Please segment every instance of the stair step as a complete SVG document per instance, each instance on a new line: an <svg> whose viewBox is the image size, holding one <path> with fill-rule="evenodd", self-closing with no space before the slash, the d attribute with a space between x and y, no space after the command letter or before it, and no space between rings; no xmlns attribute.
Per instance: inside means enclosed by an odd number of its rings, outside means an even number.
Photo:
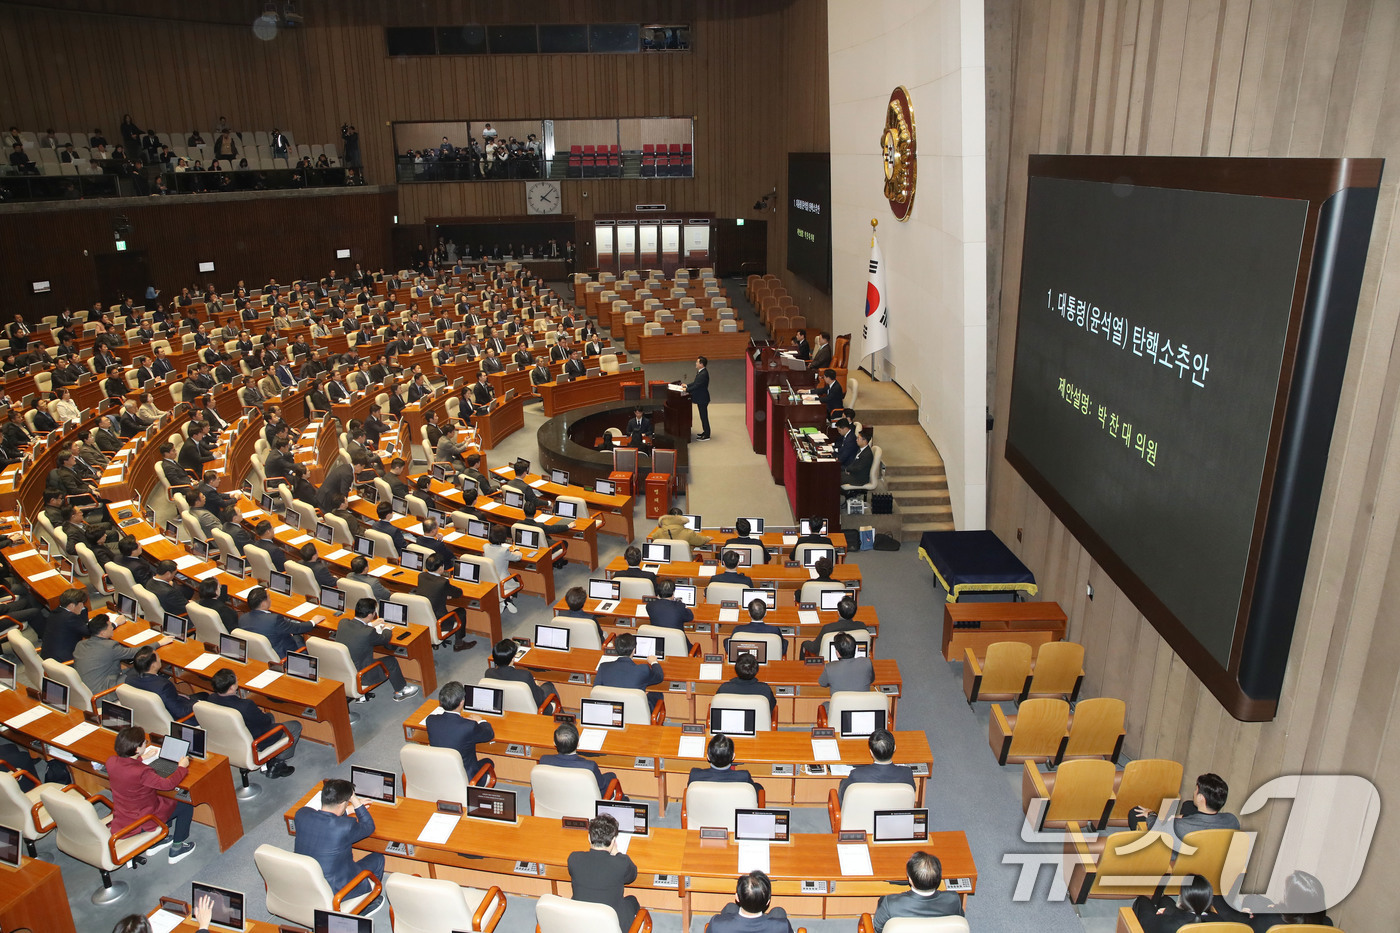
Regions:
<svg viewBox="0 0 1400 933"><path fill-rule="evenodd" d="M942 494L918 495L913 496L895 495L894 500L902 510L906 511L912 508L925 508L950 507L950 497L946 492Z"/></svg>
<svg viewBox="0 0 1400 933"><path fill-rule="evenodd" d="M909 477L913 476L946 477L946 468L941 464L902 464L898 465L886 463L885 467L887 476Z"/></svg>
<svg viewBox="0 0 1400 933"><path fill-rule="evenodd" d="M862 409L858 399L855 408L857 421L864 425L878 426L915 425L919 423L917 409Z"/></svg>
<svg viewBox="0 0 1400 933"><path fill-rule="evenodd" d="M902 477L898 479L887 479L885 485L890 491L921 490L944 488L947 481L941 477L921 476L919 477Z"/></svg>
<svg viewBox="0 0 1400 933"><path fill-rule="evenodd" d="M923 533L931 531L952 531L956 530L954 523L950 521L914 524L904 523L901 528L901 541L917 541L921 538Z"/></svg>

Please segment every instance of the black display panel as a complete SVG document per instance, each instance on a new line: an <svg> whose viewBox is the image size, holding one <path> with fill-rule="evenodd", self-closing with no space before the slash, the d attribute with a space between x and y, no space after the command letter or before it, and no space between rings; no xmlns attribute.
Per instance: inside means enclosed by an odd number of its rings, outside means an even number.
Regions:
<svg viewBox="0 0 1400 933"><path fill-rule="evenodd" d="M593 24L588 27L589 41L589 51L596 53L628 53L637 52L640 46L640 29L638 24L614 23L616 24Z"/></svg>
<svg viewBox="0 0 1400 933"><path fill-rule="evenodd" d="M426 27L390 27L385 29L387 52L390 56L436 55L434 28Z"/></svg>
<svg viewBox="0 0 1400 933"><path fill-rule="evenodd" d="M788 153L787 268L822 291L831 292L832 266L830 213L831 185L829 153Z"/></svg>
<svg viewBox="0 0 1400 933"><path fill-rule="evenodd" d="M542 24L538 26L539 48L540 53L588 53L588 27L583 24Z"/></svg>
<svg viewBox="0 0 1400 933"><path fill-rule="evenodd" d="M438 52L444 55L467 54L486 54L488 50L485 26L477 25L440 27L436 29Z"/></svg>
<svg viewBox="0 0 1400 933"><path fill-rule="evenodd" d="M535 25L492 25L487 27L489 47L492 54L531 54L539 52Z"/></svg>
<svg viewBox="0 0 1400 933"><path fill-rule="evenodd" d="M1270 719L1279 696L1311 541L1375 203L1377 160L1252 160L1034 156L1031 161L1006 456L1010 462L1235 717Z"/></svg>
<svg viewBox="0 0 1400 933"><path fill-rule="evenodd" d="M1022 298L1008 432L1017 448L1224 667L1229 661L1263 475L1308 201L1138 187L1052 178L1034 178L1028 193Z"/></svg>

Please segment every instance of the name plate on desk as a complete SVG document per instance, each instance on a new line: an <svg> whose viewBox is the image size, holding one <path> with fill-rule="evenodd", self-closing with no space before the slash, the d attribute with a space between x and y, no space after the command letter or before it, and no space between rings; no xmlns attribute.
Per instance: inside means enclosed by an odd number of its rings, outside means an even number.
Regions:
<svg viewBox="0 0 1400 933"><path fill-rule="evenodd" d="M576 724L576 716L569 713L556 713L553 718L556 723L563 723Z"/></svg>
<svg viewBox="0 0 1400 933"><path fill-rule="evenodd" d="M863 830L842 830L838 832L837 843L866 843L867 839L867 833Z"/></svg>
<svg viewBox="0 0 1400 933"><path fill-rule="evenodd" d="M701 827L699 831L699 837L702 845L718 845L722 846L727 844L728 834L727 828L723 827Z"/></svg>
<svg viewBox="0 0 1400 933"><path fill-rule="evenodd" d="M815 727L811 730L811 739L835 739L835 730L831 728Z"/></svg>
<svg viewBox="0 0 1400 933"><path fill-rule="evenodd" d="M704 725L695 723L681 723L682 735L704 735L706 731Z"/></svg>
<svg viewBox="0 0 1400 933"><path fill-rule="evenodd" d="M564 816L561 820L564 829L588 830L589 821L585 818Z"/></svg>

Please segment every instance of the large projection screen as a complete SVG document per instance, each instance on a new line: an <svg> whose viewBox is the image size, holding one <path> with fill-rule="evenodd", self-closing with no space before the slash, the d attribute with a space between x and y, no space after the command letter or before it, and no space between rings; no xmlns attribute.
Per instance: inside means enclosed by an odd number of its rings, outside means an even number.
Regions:
<svg viewBox="0 0 1400 933"><path fill-rule="evenodd" d="M1276 705L1301 589L1375 204L1379 160L1253 160L1035 156L1031 161L1006 457L1237 719L1270 719Z"/></svg>

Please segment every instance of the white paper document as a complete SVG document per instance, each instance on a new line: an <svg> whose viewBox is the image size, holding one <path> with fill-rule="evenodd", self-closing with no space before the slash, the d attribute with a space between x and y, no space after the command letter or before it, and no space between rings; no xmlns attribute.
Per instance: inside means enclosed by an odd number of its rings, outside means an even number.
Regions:
<svg viewBox="0 0 1400 933"><path fill-rule="evenodd" d="M712 663L702 663L699 668L699 672L698 676L700 681L720 681L723 676L723 665L719 663Z"/></svg>
<svg viewBox="0 0 1400 933"><path fill-rule="evenodd" d="M677 757L693 759L704 759L706 755L706 743L704 735L681 735L678 744Z"/></svg>
<svg viewBox="0 0 1400 933"><path fill-rule="evenodd" d="M147 630L134 634L123 639L124 643L130 646L135 646L143 644L148 641L154 640L160 637L160 632L148 628Z"/></svg>
<svg viewBox="0 0 1400 933"><path fill-rule="evenodd" d="M840 869L843 876L868 876L874 874L868 847L863 844L841 844L837 846Z"/></svg>
<svg viewBox="0 0 1400 933"><path fill-rule="evenodd" d="M29 549L10 555L9 560L14 561L36 556L38 552L34 549Z"/></svg>
<svg viewBox="0 0 1400 933"><path fill-rule="evenodd" d="M630 845L632 834L619 832L615 837L616 847L618 852L625 855Z"/></svg>
<svg viewBox="0 0 1400 933"><path fill-rule="evenodd" d="M718 569L716 566L706 565L702 564L698 569L698 573L700 577L712 577L717 573Z"/></svg>
<svg viewBox="0 0 1400 933"><path fill-rule="evenodd" d="M31 581L30 582L48 579L59 576L59 572L56 570L48 570L25 578Z"/></svg>
<svg viewBox="0 0 1400 933"><path fill-rule="evenodd" d="M811 743L814 762L837 762L841 761L838 742L834 739L812 739Z"/></svg>
<svg viewBox="0 0 1400 933"><path fill-rule="evenodd" d="M205 562L203 559L193 555L186 554L178 558L175 563L177 569L182 571Z"/></svg>
<svg viewBox="0 0 1400 933"><path fill-rule="evenodd" d="M200 580L204 580L216 576L222 572L219 567L213 567L205 570L195 575L195 579Z"/></svg>
<svg viewBox="0 0 1400 933"><path fill-rule="evenodd" d="M268 686L283 676L281 672L273 670L267 670L252 679L248 682L247 686L254 689L262 689Z"/></svg>
<svg viewBox="0 0 1400 933"><path fill-rule="evenodd" d="M782 539L784 546L792 546L796 544L798 539L798 535L788 534L784 534Z"/></svg>
<svg viewBox="0 0 1400 933"><path fill-rule="evenodd" d="M417 837L418 841L435 844L443 844L447 842L460 819L458 815L435 813L427 822Z"/></svg>
<svg viewBox="0 0 1400 933"><path fill-rule="evenodd" d="M829 769L832 776L846 777L853 771L853 766L848 764L830 764Z"/></svg>
<svg viewBox="0 0 1400 933"><path fill-rule="evenodd" d="M382 577L397 569L394 565L388 564L387 563L369 571L369 575L377 577Z"/></svg>
<svg viewBox="0 0 1400 933"><path fill-rule="evenodd" d="M819 624L820 618L818 611L814 610L798 610L799 620L800 624Z"/></svg>
<svg viewBox="0 0 1400 933"><path fill-rule="evenodd" d="M453 543L467 536L459 532L454 531L444 534L443 538L444 542Z"/></svg>
<svg viewBox="0 0 1400 933"><path fill-rule="evenodd" d="M204 652L184 667L188 670L202 670L206 668L220 657L217 653Z"/></svg>
<svg viewBox="0 0 1400 933"><path fill-rule="evenodd" d="M499 503L493 500L482 504L481 508L488 511L494 511L500 507Z"/></svg>
<svg viewBox="0 0 1400 933"><path fill-rule="evenodd" d="M547 485L547 480L543 479L539 479L529 483L530 486L534 488L540 488Z"/></svg>
<svg viewBox="0 0 1400 933"><path fill-rule="evenodd" d="M122 481L122 477L120 473L116 474L115 476L105 477L99 480L99 486L113 485Z"/></svg>
<svg viewBox="0 0 1400 933"><path fill-rule="evenodd" d="M41 706L36 706L5 721L6 726L12 728L20 728L52 712L49 708Z"/></svg>
<svg viewBox="0 0 1400 933"><path fill-rule="evenodd" d="M608 733L606 729L594 729L586 728L580 732L578 749L582 751L601 751Z"/></svg>
<svg viewBox="0 0 1400 933"><path fill-rule="evenodd" d="M179 915L168 910L158 910L146 920L153 933L170 933L176 929L184 922L184 918Z"/></svg>
<svg viewBox="0 0 1400 933"><path fill-rule="evenodd" d="M289 614L299 617L312 611L318 608L316 604L309 602L303 602L289 611Z"/></svg>
<svg viewBox="0 0 1400 933"><path fill-rule="evenodd" d="M338 548L335 550L325 555L325 559L335 561L349 556L350 552L343 548Z"/></svg>
<svg viewBox="0 0 1400 933"><path fill-rule="evenodd" d="M762 840L742 840L737 843L737 872L742 875L755 870L767 873L770 869L770 860L769 855L770 843Z"/></svg>
<svg viewBox="0 0 1400 933"><path fill-rule="evenodd" d="M733 623L738 621L740 611L736 608L722 608L719 612L719 622L724 623Z"/></svg>
<svg viewBox="0 0 1400 933"><path fill-rule="evenodd" d="M308 534L302 534L292 539L287 543L292 546L299 546L313 540L312 536Z"/></svg>
<svg viewBox="0 0 1400 933"><path fill-rule="evenodd" d="M154 534L138 540L143 547L165 540L164 536L160 534Z"/></svg>
<svg viewBox="0 0 1400 933"><path fill-rule="evenodd" d="M73 727L50 740L52 743L62 746L70 746L90 734L98 730L98 726L94 724L85 722Z"/></svg>

